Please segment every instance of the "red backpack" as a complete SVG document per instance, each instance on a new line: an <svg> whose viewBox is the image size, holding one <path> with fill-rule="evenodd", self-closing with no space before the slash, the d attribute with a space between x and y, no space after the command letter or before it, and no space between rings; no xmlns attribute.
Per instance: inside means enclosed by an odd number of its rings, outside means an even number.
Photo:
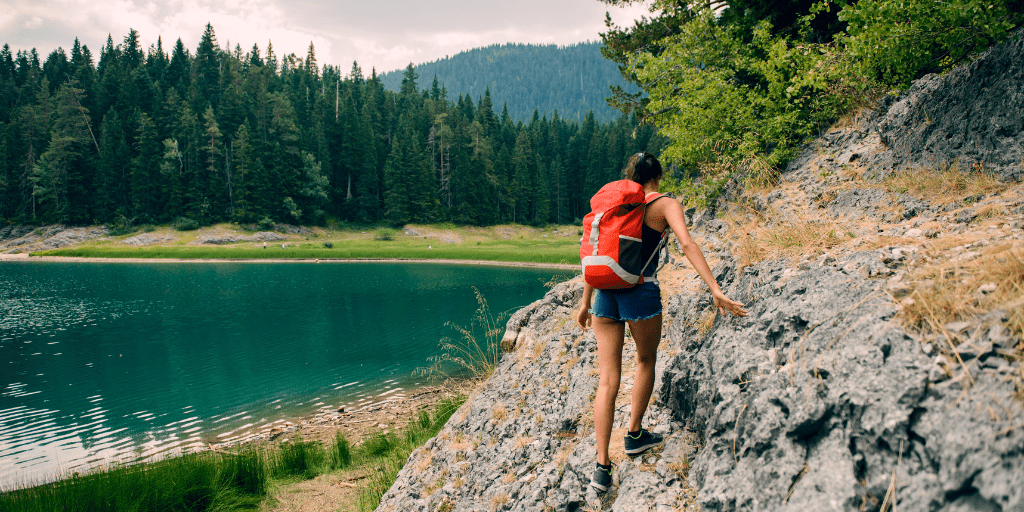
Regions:
<svg viewBox="0 0 1024 512"><path fill-rule="evenodd" d="M591 212L584 217L580 253L584 278L594 289L617 289L628 288L644 282L643 272L660 250L660 245L646 262L641 261L642 235L643 222L646 205L663 196L654 192L645 197L643 185L630 180L620 180L606 184L591 198ZM662 244L666 240L663 233Z"/></svg>

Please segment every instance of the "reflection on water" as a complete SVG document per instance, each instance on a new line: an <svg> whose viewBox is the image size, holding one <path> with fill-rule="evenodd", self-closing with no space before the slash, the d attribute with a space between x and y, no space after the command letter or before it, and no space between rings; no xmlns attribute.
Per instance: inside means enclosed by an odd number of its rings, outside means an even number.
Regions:
<svg viewBox="0 0 1024 512"><path fill-rule="evenodd" d="M543 295L543 282L564 272L536 269L418 264L78 264L6 261L0 268L0 489L9 489L109 463L192 451L211 444L243 439L297 416L344 406L350 409L401 396L420 383L411 374L435 354L447 321L467 326L477 306L471 287L478 287L496 312L522 306Z"/></svg>

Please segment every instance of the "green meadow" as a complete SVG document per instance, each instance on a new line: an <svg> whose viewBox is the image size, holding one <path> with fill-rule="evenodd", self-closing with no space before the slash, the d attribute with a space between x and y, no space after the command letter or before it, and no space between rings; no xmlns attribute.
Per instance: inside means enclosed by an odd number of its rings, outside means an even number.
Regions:
<svg viewBox="0 0 1024 512"><path fill-rule="evenodd" d="M404 230L386 228L354 229L315 229L306 235L278 234L288 239L268 242L250 241L219 245L197 244L204 236L232 234L242 236L253 236L228 223L196 231L179 232L168 228L158 228L148 231L152 235L173 238L165 242L138 247L123 242L139 232L87 242L68 248L32 252L30 256L55 256L105 258L148 258L248 260L273 259L441 259L576 265L579 260L579 226L555 226L543 228L509 225L483 228L468 226L429 225L408 227Z"/></svg>

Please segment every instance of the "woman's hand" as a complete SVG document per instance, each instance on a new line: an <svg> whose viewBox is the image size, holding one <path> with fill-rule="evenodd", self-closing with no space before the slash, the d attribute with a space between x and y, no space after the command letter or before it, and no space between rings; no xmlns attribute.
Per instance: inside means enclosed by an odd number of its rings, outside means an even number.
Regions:
<svg viewBox="0 0 1024 512"><path fill-rule="evenodd" d="M737 317L743 317L747 316L747 311L742 308L743 304L730 299L720 292L716 293L713 293L713 299L716 306L723 315L727 311Z"/></svg>
<svg viewBox="0 0 1024 512"><path fill-rule="evenodd" d="M577 314L576 319L576 323L581 327L584 332L586 332L591 323L591 316L589 312L590 306L589 304L583 304Z"/></svg>

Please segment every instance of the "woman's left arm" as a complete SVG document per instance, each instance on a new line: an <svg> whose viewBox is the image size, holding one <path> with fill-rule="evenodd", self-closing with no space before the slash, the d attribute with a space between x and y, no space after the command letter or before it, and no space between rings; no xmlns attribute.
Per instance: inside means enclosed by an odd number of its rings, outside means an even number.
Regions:
<svg viewBox="0 0 1024 512"><path fill-rule="evenodd" d="M591 307L591 303L594 289L589 284L585 283L581 305L581 306L577 314L576 322L583 330L585 333L591 323L591 317L589 311Z"/></svg>
<svg viewBox="0 0 1024 512"><path fill-rule="evenodd" d="M679 202L671 198L667 198L659 201L663 213L668 225L676 236L684 254L710 289L714 299L715 304L721 312L728 311L734 315L741 317L747 315L742 303L730 299L724 295L713 275L711 270L698 245L691 237L686 226L683 211Z"/></svg>

